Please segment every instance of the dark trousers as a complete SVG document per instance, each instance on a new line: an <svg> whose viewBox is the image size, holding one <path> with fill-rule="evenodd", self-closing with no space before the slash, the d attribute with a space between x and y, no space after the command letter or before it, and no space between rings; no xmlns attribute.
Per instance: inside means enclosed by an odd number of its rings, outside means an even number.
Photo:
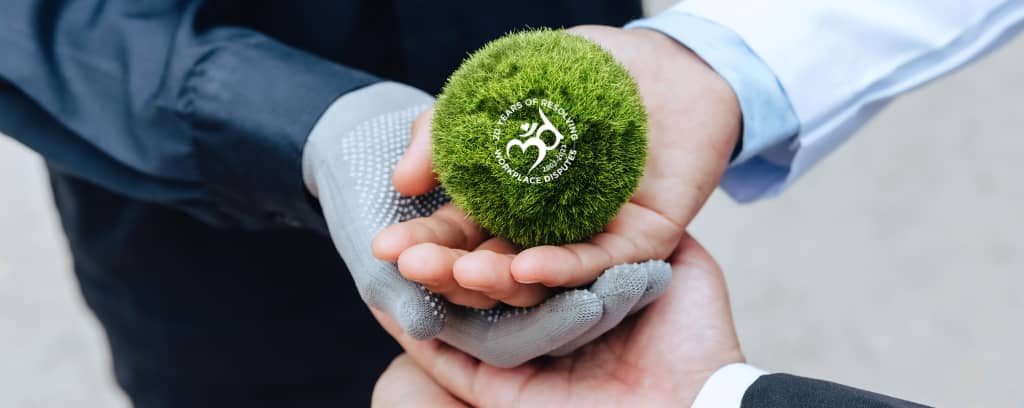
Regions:
<svg viewBox="0 0 1024 408"><path fill-rule="evenodd" d="M326 236L299 230L250 231L215 229L177 211L120 196L50 168L54 194L74 259L74 267L85 299L105 329L112 352L115 377L137 407L313 407L366 406L376 378L401 349L377 324L359 297L343 262Z"/></svg>

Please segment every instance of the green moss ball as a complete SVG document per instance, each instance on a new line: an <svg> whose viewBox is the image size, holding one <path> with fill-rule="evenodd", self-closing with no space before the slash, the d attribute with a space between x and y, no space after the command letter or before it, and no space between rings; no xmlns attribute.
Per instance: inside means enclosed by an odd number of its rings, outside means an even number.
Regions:
<svg viewBox="0 0 1024 408"><path fill-rule="evenodd" d="M438 99L432 127L432 160L440 181L455 203L492 234L506 238L519 246L555 245L585 240L601 231L635 191L643 172L646 156L646 115L637 86L629 74L612 56L595 43L558 29L514 33L493 41L471 55L449 79Z"/></svg>

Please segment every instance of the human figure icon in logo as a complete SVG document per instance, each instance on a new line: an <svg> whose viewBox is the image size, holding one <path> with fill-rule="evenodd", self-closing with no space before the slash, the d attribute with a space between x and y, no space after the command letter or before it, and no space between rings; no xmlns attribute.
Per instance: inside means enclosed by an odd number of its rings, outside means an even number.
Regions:
<svg viewBox="0 0 1024 408"><path fill-rule="evenodd" d="M525 142L519 139L512 139L506 145L506 156L510 156L510 150L512 146L518 146L524 154L529 147L538 147L538 157L534 163L527 172L527 175L542 162L546 155L547 151L553 150L559 147L562 140L563 136L555 126L551 122L544 113L542 109L538 108L538 112L544 124L541 127L537 122L529 123L523 123L520 128L525 132L517 137L525 139ZM555 135L555 142L549 147L540 136L545 132L550 132Z"/></svg>

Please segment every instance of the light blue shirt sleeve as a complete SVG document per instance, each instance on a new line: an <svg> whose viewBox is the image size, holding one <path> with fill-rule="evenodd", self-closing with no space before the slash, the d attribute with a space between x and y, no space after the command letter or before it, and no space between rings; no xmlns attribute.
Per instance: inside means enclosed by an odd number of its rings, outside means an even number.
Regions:
<svg viewBox="0 0 1024 408"><path fill-rule="evenodd" d="M743 132L741 137L742 147L721 180L721 187L738 202L748 202L756 200L767 194L769 188L785 180L790 168L783 162L771 159L770 151L792 142L800 131L800 123L782 86L771 69L745 42L741 37L726 27L694 15L676 11L667 11L655 16L633 21L625 28L643 28L655 30L665 34L691 49L728 82L736 95L742 112Z"/></svg>

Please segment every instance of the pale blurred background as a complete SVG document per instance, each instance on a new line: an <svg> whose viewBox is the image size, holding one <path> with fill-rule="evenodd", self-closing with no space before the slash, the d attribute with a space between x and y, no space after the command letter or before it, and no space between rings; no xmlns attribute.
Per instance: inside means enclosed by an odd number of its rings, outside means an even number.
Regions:
<svg viewBox="0 0 1024 408"><path fill-rule="evenodd" d="M1024 245L1019 230L1024 227L1024 162L1024 107L1019 98L1024 86L1024 37L974 65L898 100L847 144L779 198L739 207L719 191L691 228L726 269L741 340L750 362L766 369L822 378L939 406L1018 407L1024 405L1021 370L1024 365ZM113 383L104 336L79 294L39 157L9 139L0 137L0 407L124 407L128 404ZM652 1L655 10L669 1Z"/></svg>

